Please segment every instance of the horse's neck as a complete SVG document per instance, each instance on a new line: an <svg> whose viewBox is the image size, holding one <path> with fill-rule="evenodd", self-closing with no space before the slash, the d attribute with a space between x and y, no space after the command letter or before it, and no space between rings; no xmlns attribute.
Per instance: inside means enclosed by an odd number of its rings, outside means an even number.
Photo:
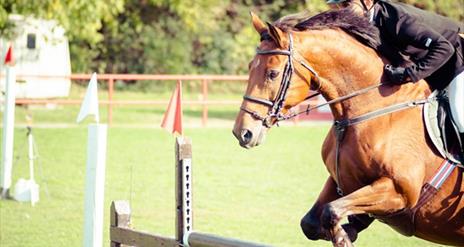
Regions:
<svg viewBox="0 0 464 247"><path fill-rule="evenodd" d="M320 76L320 91L326 100L330 101L376 84L381 83L384 64L381 57L373 50L363 45L350 36L341 31L335 30L322 30L320 31L313 31L305 40L305 47L308 47L305 54L306 59L310 61ZM385 106L403 100L408 100L409 95L416 99L422 90L408 85L400 87L402 88L386 86L341 102L330 106L335 119L350 118Z"/></svg>

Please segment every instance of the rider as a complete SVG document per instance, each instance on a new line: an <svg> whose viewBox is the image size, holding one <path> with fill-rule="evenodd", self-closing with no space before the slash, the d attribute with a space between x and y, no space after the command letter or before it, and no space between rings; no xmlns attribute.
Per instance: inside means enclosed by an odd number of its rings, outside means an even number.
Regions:
<svg viewBox="0 0 464 247"><path fill-rule="evenodd" d="M464 136L464 34L464 26L449 19L439 15L419 9L407 4L392 2L388 0L327 0L328 4L335 8L342 8L349 7L356 13L366 16L380 31L382 41L393 46L404 55L408 57L412 63L406 66L398 66L386 65L383 72L391 82L398 85L409 82L416 82L424 78L434 89L442 89L447 88L448 92L452 117L460 133Z"/></svg>

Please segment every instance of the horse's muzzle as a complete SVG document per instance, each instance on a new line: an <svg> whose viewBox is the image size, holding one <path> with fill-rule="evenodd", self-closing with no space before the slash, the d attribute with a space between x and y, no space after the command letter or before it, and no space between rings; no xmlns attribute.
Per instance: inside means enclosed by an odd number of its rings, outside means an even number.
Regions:
<svg viewBox="0 0 464 247"><path fill-rule="evenodd" d="M241 146L248 149L249 148L253 147L255 145L251 145L251 144L253 140L253 132L247 129L242 129L238 131L234 129L233 132L232 130L234 136L236 137L239 142L240 146Z"/></svg>
<svg viewBox="0 0 464 247"><path fill-rule="evenodd" d="M237 139L238 140L240 145L244 148L249 149L259 145L264 141L266 133L266 129L261 126L257 126L259 127L254 129L242 128L234 128L233 133L233 134Z"/></svg>

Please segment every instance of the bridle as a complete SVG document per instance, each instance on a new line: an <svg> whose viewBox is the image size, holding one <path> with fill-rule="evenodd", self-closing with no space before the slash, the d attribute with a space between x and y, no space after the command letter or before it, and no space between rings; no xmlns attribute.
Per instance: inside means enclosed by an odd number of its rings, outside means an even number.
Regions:
<svg viewBox="0 0 464 247"><path fill-rule="evenodd" d="M263 50L257 49L256 54L261 55L281 55L289 57L284 68L282 76L282 80L276 97L273 101L248 95L244 95L243 99L251 102L267 106L270 108L266 116L263 116L256 111L250 110L242 106L240 109L248 113L255 119L262 121L263 125L268 128L272 127L272 122L273 118L277 122L295 117L295 114L288 114L286 115L282 113L283 104L286 98L287 94L292 78L294 72L294 68L293 61L295 60L312 73L316 77L316 81L320 79L316 71L308 64L305 61L294 58L293 39L291 32L289 35L289 46L288 50ZM320 95L317 93L304 100Z"/></svg>
<svg viewBox="0 0 464 247"><path fill-rule="evenodd" d="M308 105L308 106L305 110L295 113L282 114L282 110L292 78L295 69L294 68L293 61L295 60L314 75L316 82L322 83L318 74L313 67L303 60L297 59L294 55L296 52L293 47L293 38L291 32L288 33L289 41L289 46L288 50L263 50L257 49L255 54L262 55L280 55L287 56L288 59L283 71L282 80L277 95L273 101L248 95L243 96L244 100L259 104L264 105L270 108L267 114L263 116L259 113L242 106L240 109L245 112L251 115L254 119L262 121L263 126L270 128L273 124L273 119L277 123L283 120L287 120L302 114L307 114L311 111L318 108L336 103L358 96L381 86L382 84L376 84L354 92L315 106ZM320 91L305 98L304 101L320 95ZM317 91L321 88L320 84Z"/></svg>

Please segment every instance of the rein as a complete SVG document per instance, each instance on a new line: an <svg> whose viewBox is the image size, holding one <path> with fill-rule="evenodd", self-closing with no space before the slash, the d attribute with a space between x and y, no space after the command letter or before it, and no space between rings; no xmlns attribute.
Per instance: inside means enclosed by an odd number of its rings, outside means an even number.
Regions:
<svg viewBox="0 0 464 247"><path fill-rule="evenodd" d="M296 113L291 114L287 116L286 116L285 120L295 117L304 113L308 114L311 111L324 106L333 104L338 103L351 98L364 94L371 90L375 89L383 85L384 84L379 84L373 85L346 95L329 101L315 106L312 106L308 105L307 109ZM306 100L316 96L320 95L320 93L316 93L304 99Z"/></svg>

